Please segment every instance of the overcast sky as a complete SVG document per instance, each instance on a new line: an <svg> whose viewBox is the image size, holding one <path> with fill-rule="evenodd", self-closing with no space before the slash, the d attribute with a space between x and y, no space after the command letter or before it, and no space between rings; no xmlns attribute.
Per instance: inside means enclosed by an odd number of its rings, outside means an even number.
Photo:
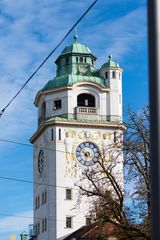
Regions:
<svg viewBox="0 0 160 240"><path fill-rule="evenodd" d="M0 109L3 108L41 62L58 43L64 35L88 7L93 0L6 0L0 0L0 74L1 78L0 83ZM138 110L148 103L148 98L147 33L146 16L146 0L134 0L99 0L98 2L89 13L77 27L78 35L78 41L87 45L97 58L97 69L107 60L109 54L112 54L113 59L117 61L124 71L123 76L123 104L124 110L128 106ZM72 43L74 32L66 40L62 46L57 50L6 111L0 121L1 126L0 139L7 139L20 142L27 142L37 128L37 110L33 104L36 93L40 89L46 84L48 80L53 79L55 75L55 66L54 62L65 46ZM23 216L32 217L32 184L14 182L0 179L0 202L0 214L10 214ZM32 148L9 144L0 142L0 150L1 176L32 180ZM0 236L1 240L9 239L11 233L19 235L19 233L28 228L28 224L32 223L32 219L28 218L5 217L0 215Z"/></svg>

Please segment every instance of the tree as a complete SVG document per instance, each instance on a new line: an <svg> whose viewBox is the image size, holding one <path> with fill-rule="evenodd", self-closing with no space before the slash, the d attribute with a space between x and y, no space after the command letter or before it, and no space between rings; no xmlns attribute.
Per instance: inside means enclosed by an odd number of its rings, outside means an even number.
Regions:
<svg viewBox="0 0 160 240"><path fill-rule="evenodd" d="M150 180L150 169L149 146L149 110L146 106L142 111L138 112L127 111L124 134L120 130L116 137L116 141L108 145L107 149L110 153L110 162L106 162L104 159L104 151L101 152L101 156L95 167L84 170L81 179L80 184L78 184L80 191L80 197L85 195L85 196L89 197L92 204L91 214L98 223L109 222L120 228L119 234L118 232L119 239L150 239L151 235L150 230L151 221L150 198L151 189ZM123 184L118 177L117 167L119 156L123 154L124 158L124 172L125 188Z"/></svg>

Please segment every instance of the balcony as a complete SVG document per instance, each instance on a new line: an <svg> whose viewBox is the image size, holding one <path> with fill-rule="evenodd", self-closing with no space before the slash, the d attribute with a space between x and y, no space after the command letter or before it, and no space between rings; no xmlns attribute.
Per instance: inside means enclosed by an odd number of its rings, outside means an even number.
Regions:
<svg viewBox="0 0 160 240"><path fill-rule="evenodd" d="M88 119L95 119L95 120L99 119L98 112L98 108L94 107L86 107L82 106L84 107L76 107L75 109L75 113L76 119L85 119L83 118Z"/></svg>

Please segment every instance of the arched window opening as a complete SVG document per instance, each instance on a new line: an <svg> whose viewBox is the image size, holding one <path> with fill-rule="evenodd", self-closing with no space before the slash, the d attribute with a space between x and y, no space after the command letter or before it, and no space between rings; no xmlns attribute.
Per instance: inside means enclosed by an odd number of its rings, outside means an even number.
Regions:
<svg viewBox="0 0 160 240"><path fill-rule="evenodd" d="M68 56L65 60L66 64L70 63L69 62L69 58Z"/></svg>
<svg viewBox="0 0 160 240"><path fill-rule="evenodd" d="M108 72L105 72L105 78L108 79Z"/></svg>
<svg viewBox="0 0 160 240"><path fill-rule="evenodd" d="M44 101L41 108L41 115L43 121L46 117L46 103Z"/></svg>
<svg viewBox="0 0 160 240"><path fill-rule="evenodd" d="M116 76L116 72L114 70L112 73L112 76L115 80Z"/></svg>
<svg viewBox="0 0 160 240"><path fill-rule="evenodd" d="M91 107L95 107L95 97L89 94L80 94L79 96L78 94L77 101L77 106Z"/></svg>

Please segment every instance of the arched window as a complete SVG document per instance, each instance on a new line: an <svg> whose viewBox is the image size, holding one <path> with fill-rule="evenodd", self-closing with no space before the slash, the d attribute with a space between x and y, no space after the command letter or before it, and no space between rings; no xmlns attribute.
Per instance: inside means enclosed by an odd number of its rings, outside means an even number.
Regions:
<svg viewBox="0 0 160 240"><path fill-rule="evenodd" d="M112 76L115 80L116 76L116 72L114 70L112 73Z"/></svg>
<svg viewBox="0 0 160 240"><path fill-rule="evenodd" d="M105 72L105 78L108 79L108 72Z"/></svg>
<svg viewBox="0 0 160 240"><path fill-rule="evenodd" d="M44 120L46 116L46 103L44 101L41 108L41 114L42 120Z"/></svg>
<svg viewBox="0 0 160 240"><path fill-rule="evenodd" d="M82 94L79 94L77 98L77 106L91 107L95 107L95 97L89 94L84 94L86 93Z"/></svg>
<svg viewBox="0 0 160 240"><path fill-rule="evenodd" d="M65 60L66 64L70 63L69 62L69 58L68 56Z"/></svg>

